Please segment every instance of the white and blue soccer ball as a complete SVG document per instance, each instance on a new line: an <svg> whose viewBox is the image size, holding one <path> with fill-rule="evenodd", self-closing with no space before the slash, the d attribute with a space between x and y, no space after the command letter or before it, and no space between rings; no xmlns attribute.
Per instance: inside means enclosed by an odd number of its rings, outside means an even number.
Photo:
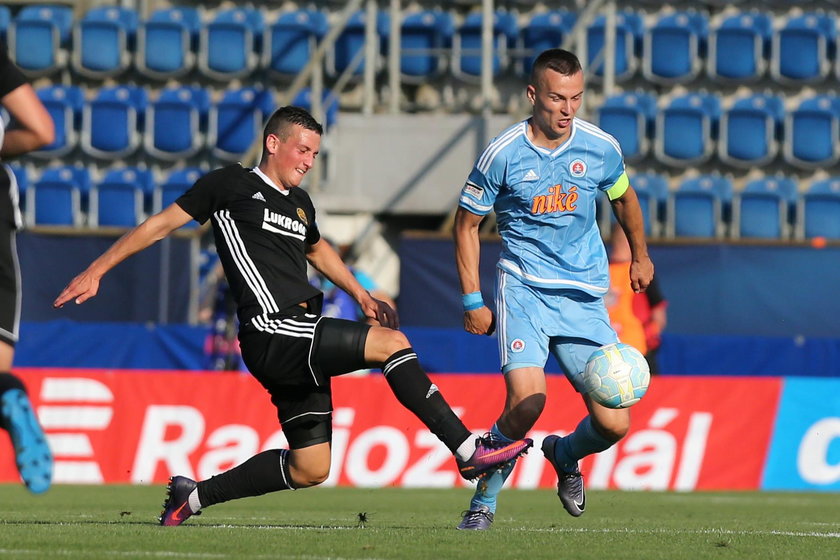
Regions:
<svg viewBox="0 0 840 560"><path fill-rule="evenodd" d="M602 346L592 354L586 364L583 376L585 394L589 395L594 401L606 407L615 409L630 407L639 401L647 391L650 381L650 372L648 364L643 355L635 347L619 342Z"/></svg>

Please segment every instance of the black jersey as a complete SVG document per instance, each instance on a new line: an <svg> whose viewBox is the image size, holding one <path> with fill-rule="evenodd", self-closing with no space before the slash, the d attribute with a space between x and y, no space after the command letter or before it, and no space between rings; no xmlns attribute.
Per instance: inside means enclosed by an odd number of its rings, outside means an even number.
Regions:
<svg viewBox="0 0 840 560"><path fill-rule="evenodd" d="M310 284L307 277L306 247L319 241L320 235L315 222L315 210L309 195L299 188L293 188L283 193L269 184L253 170L235 164L210 172L200 179L175 202L201 224L211 218L218 253L233 294L237 302L239 319L243 323L256 316L276 313L320 295L320 291Z"/></svg>

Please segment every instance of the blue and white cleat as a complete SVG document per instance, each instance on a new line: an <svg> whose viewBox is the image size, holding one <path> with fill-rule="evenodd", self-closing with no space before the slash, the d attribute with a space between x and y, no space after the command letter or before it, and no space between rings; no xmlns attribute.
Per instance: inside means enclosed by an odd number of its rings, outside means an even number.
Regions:
<svg viewBox="0 0 840 560"><path fill-rule="evenodd" d="M581 516L584 512L586 503L585 492L583 477L577 465L575 465L575 470L571 472L565 471L557 462L555 456L555 446L560 437L555 435L548 435L543 441L541 448L547 460L551 463L555 470L558 477L558 496L563 506L570 515L577 517Z"/></svg>
<svg viewBox="0 0 840 560"><path fill-rule="evenodd" d="M47 491L51 485L53 470L53 458L43 431L37 418L32 408L30 400L25 392L19 389L10 389L5 391L0 399L0 422L9 432L15 453L16 463L21 478L28 489L32 492L38 494Z"/></svg>

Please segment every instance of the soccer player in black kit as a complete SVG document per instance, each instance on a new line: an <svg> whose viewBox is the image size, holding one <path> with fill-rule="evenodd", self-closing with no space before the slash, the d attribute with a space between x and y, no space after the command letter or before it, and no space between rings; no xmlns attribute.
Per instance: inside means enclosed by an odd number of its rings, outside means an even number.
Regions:
<svg viewBox="0 0 840 560"><path fill-rule="evenodd" d="M198 482L179 475L170 478L160 524L176 526L203 508L233 499L317 485L327 479L330 467L331 417L331 377L365 368L380 367L397 399L414 414L452 451L463 477L471 480L493 471L527 451L533 442L528 438L505 444L470 433L425 374L406 337L398 329L396 312L363 289L329 243L321 239L312 202L307 193L298 187L318 154L323 127L304 109L289 106L278 109L264 126L262 159L253 170L234 164L208 173L172 204L123 236L64 289L53 304L57 308L72 300L79 304L96 295L101 277L125 258L147 247L193 219L212 223L217 250L238 306L239 336L243 360L251 373L268 390L291 449L266 450L226 472ZM376 319L381 326L319 316L323 294L308 283L306 271L308 262L357 301L368 318Z"/></svg>
<svg viewBox="0 0 840 560"><path fill-rule="evenodd" d="M16 465L22 480L30 491L37 494L47 491L51 485L53 470L53 458L43 431L30 403L23 380L11 372L16 344L18 340L21 299L21 282L15 237L22 224L18 186L14 174L8 166L0 164L0 427L8 431L14 448ZM26 153L52 143L55 137L54 123L32 87L17 66L9 59L5 45L0 42L0 102L13 118L13 125L8 130L0 118L0 155L4 159Z"/></svg>

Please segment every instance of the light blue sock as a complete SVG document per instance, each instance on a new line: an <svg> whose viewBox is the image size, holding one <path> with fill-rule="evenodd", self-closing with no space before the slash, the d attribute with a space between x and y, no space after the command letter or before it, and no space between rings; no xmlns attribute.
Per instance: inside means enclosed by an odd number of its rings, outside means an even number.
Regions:
<svg viewBox="0 0 840 560"><path fill-rule="evenodd" d="M573 472L576 468L579 460L589 455L603 451L611 447L615 442L609 440L596 431L588 414L578 425L574 431L566 437L560 438L555 447L555 459L564 471Z"/></svg>
<svg viewBox="0 0 840 560"><path fill-rule="evenodd" d="M497 500L497 497L508 477L511 473L515 464L515 460L506 466L479 480L476 490L470 504L470 510L477 510L479 506L485 506L489 508L491 513L495 513ZM500 432L496 424L494 424L490 432L495 438L506 443L510 443L514 441Z"/></svg>

